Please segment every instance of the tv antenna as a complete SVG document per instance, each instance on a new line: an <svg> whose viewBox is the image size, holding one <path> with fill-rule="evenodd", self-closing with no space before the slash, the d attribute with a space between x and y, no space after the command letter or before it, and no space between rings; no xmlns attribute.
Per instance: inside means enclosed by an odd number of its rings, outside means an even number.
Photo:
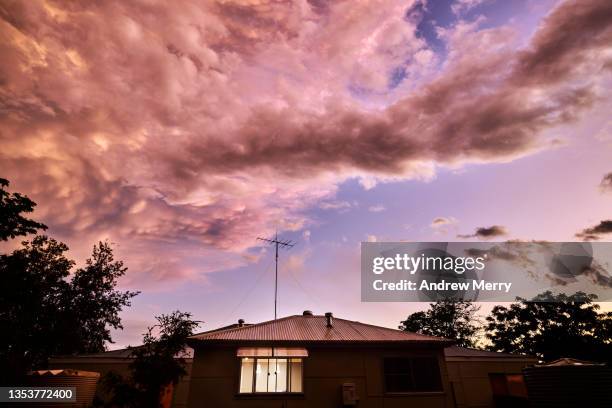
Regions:
<svg viewBox="0 0 612 408"><path fill-rule="evenodd" d="M285 248L289 249L295 245L296 243L290 240L279 240L276 232L274 239L270 239L258 237L256 239L275 246L275 278L274 301L274 320L278 319L277 318L277 305L278 283L278 270L279 248Z"/></svg>

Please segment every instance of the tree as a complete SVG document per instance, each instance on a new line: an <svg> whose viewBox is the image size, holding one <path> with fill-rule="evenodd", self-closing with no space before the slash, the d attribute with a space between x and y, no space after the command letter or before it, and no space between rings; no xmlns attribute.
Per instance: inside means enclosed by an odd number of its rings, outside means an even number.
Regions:
<svg viewBox="0 0 612 408"><path fill-rule="evenodd" d="M598 361L612 361L612 313L598 313L599 305L593 303L598 296L581 292L571 295L560 294L555 295L548 290L529 301L521 298L509 306L495 306L487 318L486 336L491 343L488 348L495 351L534 355L545 361L549 361L564 357Z"/></svg>
<svg viewBox="0 0 612 408"><path fill-rule="evenodd" d="M476 315L480 308L467 301L447 299L431 303L429 309L425 311L420 311L409 315L406 320L401 322L400 329L417 333L447 338L456 340L456 344L463 347L474 347L476 343L477 335L480 329L480 323Z"/></svg>
<svg viewBox="0 0 612 408"><path fill-rule="evenodd" d="M126 271L121 261L114 261L111 247L106 243L101 242L94 247L92 258L88 259L85 267L77 269L70 280L69 275L75 263L63 254L69 249L66 245L46 236L37 236L30 241L23 241L23 247L8 255L0 254L0 333L0 363L3 374L12 373L17 376L32 368L45 368L49 356L105 351L105 342L112 342L110 328L122 328L119 313L123 307L130 305L130 300L137 292L115 290L117 281Z"/></svg>
<svg viewBox="0 0 612 408"><path fill-rule="evenodd" d="M30 242L23 242L23 248L16 250L10 255L0 255L0 322L0 375L4 382L18 378L32 367L44 367L48 356L54 353L61 340L53 341L57 336L56 324L62 322L63 294L69 290L70 285L65 279L75 263L64 256L64 252L68 249L66 245L44 236L37 236Z"/></svg>
<svg viewBox="0 0 612 408"><path fill-rule="evenodd" d="M200 323L191 319L191 314L178 311L169 314L156 317L157 324L149 328L143 337L143 346L131 348L131 355L134 359L130 366L130 377L126 378L114 373L107 375L103 382L112 396L107 405L131 408L152 408L160 406L160 400L163 393L169 385L176 385L182 376L187 373L185 369L186 345L186 340Z"/></svg>
<svg viewBox="0 0 612 408"><path fill-rule="evenodd" d="M130 306L130 299L140 293L132 291L117 291L116 286L119 278L125 274L127 270L122 261L115 261L112 248L107 242L99 242L93 249L92 258L87 260L84 268L77 269L70 282L69 290L64 293L68 324L63 331L66 335L58 351L62 354L83 353L93 353L103 351L107 342L112 343L110 328L117 329L123 329L119 315L124 306Z"/></svg>
<svg viewBox="0 0 612 408"><path fill-rule="evenodd" d="M33 211L36 204L27 197L18 193L9 193L4 189L9 186L9 181L0 177L0 240L6 241L10 238L35 233L40 229L46 230L47 226L22 216L21 213L29 213Z"/></svg>
<svg viewBox="0 0 612 408"><path fill-rule="evenodd" d="M30 241L22 241L22 246L9 254L0 254L0 368L0 383L14 382L31 368L45 368L50 355L99 352L104 351L106 342L112 342L110 328L122 328L119 313L123 307L130 305L130 299L138 293L116 290L117 280L127 271L122 262L114 260L112 250L109 244L101 242L94 246L92 258L87 261L85 267L78 269L71 275L75 262L66 257L67 245L43 235L37 235ZM21 216L20 212L30 212L36 204L18 193L10 195L1 188L0 238L4 240L19 235L26 235L46 226ZM8 186L8 181L0 179L2 187Z"/></svg>

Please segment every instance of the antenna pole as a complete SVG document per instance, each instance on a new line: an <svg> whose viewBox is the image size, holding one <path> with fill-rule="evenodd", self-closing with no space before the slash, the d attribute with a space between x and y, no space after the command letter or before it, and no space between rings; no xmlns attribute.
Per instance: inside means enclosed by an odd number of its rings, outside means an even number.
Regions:
<svg viewBox="0 0 612 408"><path fill-rule="evenodd" d="M278 236L279 235L275 234L275 288L274 309L274 318L276 321L277 317L277 303L278 283L278 251L279 245L278 240Z"/></svg>
<svg viewBox="0 0 612 408"><path fill-rule="evenodd" d="M279 247L288 249L294 246L295 244L294 242L287 240L283 241L278 239L278 235L276 232L274 239L270 239L258 237L257 240L261 240L269 244L273 244L275 247L275 275L274 298L274 320L278 319L277 318L277 308L278 286L278 267L279 251Z"/></svg>

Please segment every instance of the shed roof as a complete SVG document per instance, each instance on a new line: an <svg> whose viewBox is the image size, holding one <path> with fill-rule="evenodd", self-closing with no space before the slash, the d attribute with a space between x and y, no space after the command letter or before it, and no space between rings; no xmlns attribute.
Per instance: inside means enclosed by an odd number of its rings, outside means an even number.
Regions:
<svg viewBox="0 0 612 408"><path fill-rule="evenodd" d="M532 356L491 351L457 346L451 346L444 349L445 359L472 359L476 360L485 359L500 359L523 360L536 361L537 359Z"/></svg>
<svg viewBox="0 0 612 408"><path fill-rule="evenodd" d="M201 333L190 337L192 345L203 342L295 342L318 343L398 343L405 342L432 343L444 346L452 343L451 340L362 323L333 317L332 327L328 327L326 317L322 315L293 315L261 323Z"/></svg>

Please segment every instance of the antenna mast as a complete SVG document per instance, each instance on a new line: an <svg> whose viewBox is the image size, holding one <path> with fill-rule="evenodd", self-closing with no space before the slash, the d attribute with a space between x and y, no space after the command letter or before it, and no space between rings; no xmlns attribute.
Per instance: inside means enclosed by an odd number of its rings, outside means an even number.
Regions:
<svg viewBox="0 0 612 408"><path fill-rule="evenodd" d="M274 301L274 319L277 320L277 304L278 282L278 262L279 254L278 256L279 247L288 249L294 246L295 242L288 240L279 240L276 232L274 239L270 239L258 237L256 239L275 246L275 278Z"/></svg>

